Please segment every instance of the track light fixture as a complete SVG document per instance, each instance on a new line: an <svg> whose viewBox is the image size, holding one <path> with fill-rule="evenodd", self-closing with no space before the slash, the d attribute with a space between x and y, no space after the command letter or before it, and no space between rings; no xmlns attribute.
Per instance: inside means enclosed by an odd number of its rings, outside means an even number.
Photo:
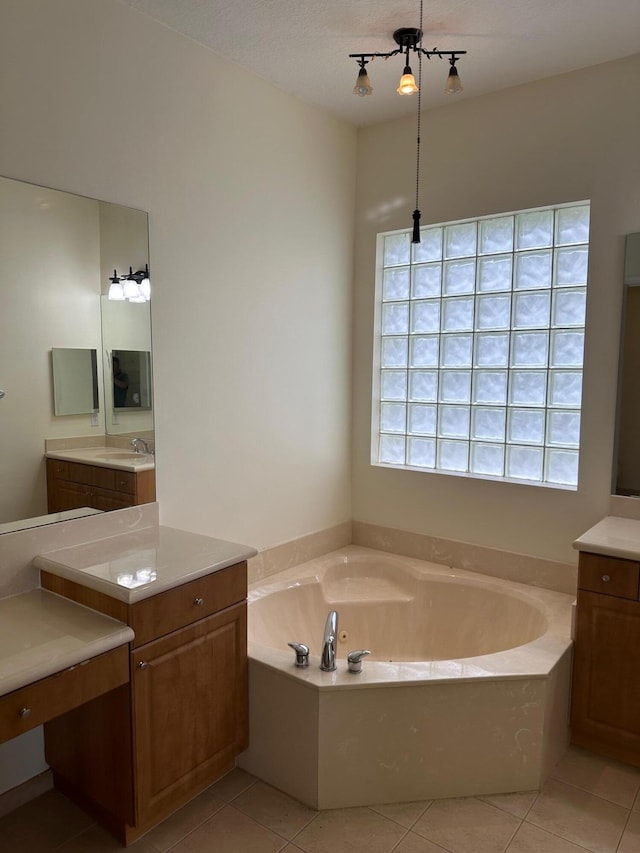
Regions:
<svg viewBox="0 0 640 853"><path fill-rule="evenodd" d="M420 0L420 24L418 28L405 27L394 31L393 36L398 48L386 53L349 53L349 57L357 60L359 66L358 77L352 92L360 97L372 94L373 90L366 68L367 64L378 58L388 59L398 55L405 55L405 65L397 91L400 95L417 94L416 170L415 175L415 207L413 214L412 243L421 243L420 230L421 213L419 206L421 123L422 58L449 58L450 68L445 87L446 94L455 94L463 91L456 64L460 56L465 55L467 51L461 50L442 51L435 48L431 50L422 48L423 30L423 0ZM410 63L410 52L418 58L418 81L417 84Z"/></svg>

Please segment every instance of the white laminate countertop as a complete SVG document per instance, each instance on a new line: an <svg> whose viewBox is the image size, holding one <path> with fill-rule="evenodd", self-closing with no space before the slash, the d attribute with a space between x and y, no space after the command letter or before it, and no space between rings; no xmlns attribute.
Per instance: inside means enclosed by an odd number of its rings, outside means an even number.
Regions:
<svg viewBox="0 0 640 853"><path fill-rule="evenodd" d="M640 520L611 516L607 516L573 542L573 547L577 550L634 560L640 559Z"/></svg>
<svg viewBox="0 0 640 853"><path fill-rule="evenodd" d="M135 637L132 629L123 623L43 589L35 589L25 593L0 599L0 696L6 694L127 643Z"/></svg>
<svg viewBox="0 0 640 853"><path fill-rule="evenodd" d="M38 568L91 588L128 603L134 603L166 590L256 556L257 551L251 547L163 526L144 529L64 549L48 552L35 558L34 565Z"/></svg>
<svg viewBox="0 0 640 853"><path fill-rule="evenodd" d="M125 449L113 447L98 446L92 447L63 450L47 451L45 455L48 458L56 459L107 468L137 472L155 469L155 458L152 454L138 453Z"/></svg>

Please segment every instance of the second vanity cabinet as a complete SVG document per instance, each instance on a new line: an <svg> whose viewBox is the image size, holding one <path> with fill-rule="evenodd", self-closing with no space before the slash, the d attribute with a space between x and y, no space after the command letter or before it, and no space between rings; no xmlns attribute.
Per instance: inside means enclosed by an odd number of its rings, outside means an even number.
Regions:
<svg viewBox="0 0 640 853"><path fill-rule="evenodd" d="M572 742L579 746L640 766L640 561L580 551L572 704Z"/></svg>
<svg viewBox="0 0 640 853"><path fill-rule="evenodd" d="M234 757L247 747L248 738L246 629L246 561L206 575L131 604L43 570L42 586L126 622L136 633L130 649L130 683L48 723L45 728L45 755L54 772L55 784L128 845L234 766Z"/></svg>
<svg viewBox="0 0 640 853"><path fill-rule="evenodd" d="M115 510L155 501L155 469L136 472L57 459L50 458L46 460L48 513L57 512L85 507L106 511Z"/></svg>

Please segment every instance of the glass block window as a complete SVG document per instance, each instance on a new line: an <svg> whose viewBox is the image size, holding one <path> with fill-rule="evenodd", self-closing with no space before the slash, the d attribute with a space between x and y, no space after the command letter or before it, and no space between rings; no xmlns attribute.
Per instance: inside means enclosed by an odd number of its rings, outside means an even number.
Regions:
<svg viewBox="0 0 640 853"><path fill-rule="evenodd" d="M577 489L590 204L583 202L421 228L421 243L412 245L410 230L379 235L371 463Z"/></svg>

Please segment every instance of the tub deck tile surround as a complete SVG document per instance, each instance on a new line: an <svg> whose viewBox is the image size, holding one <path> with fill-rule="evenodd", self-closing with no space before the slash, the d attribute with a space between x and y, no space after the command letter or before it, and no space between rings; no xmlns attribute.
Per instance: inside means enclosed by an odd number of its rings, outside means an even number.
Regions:
<svg viewBox="0 0 640 853"><path fill-rule="evenodd" d="M570 635L572 596L350 545L251 587L249 595L249 628L251 739L249 750L238 758L239 766L315 808L328 809L459 796L493 794L538 788L568 743L568 701L572 644ZM365 626L386 603L390 589L399 603L412 598L411 585L425 576L428 584L470 591L491 590L491 596L504 596L504 607L517 598L545 615L540 628L514 648L497 645L505 651L450 660L365 660L363 672L356 676L345 671L344 656L357 642L358 625L341 624L353 634L352 645L339 646L338 670L329 674L318 670L320 646L325 614L355 596L354 610L368 607ZM290 614L303 613L302 622L290 618L291 631L306 635L286 637L287 608L274 615L279 630L276 643L270 643L263 603L285 592ZM311 664L306 670L294 667L288 638L311 645ZM306 734L297 741L295 754L280 747L291 739L290 719ZM450 627L465 625L464 613L452 601ZM313 586L322 590L322 613L317 612ZM373 583L373 592L361 593L369 575ZM424 619L430 618L426 601Z"/></svg>
<svg viewBox="0 0 640 853"><path fill-rule="evenodd" d="M472 571L573 595L577 587L577 566L570 564L482 546L360 522L353 521L353 544L409 557Z"/></svg>
<svg viewBox="0 0 640 853"><path fill-rule="evenodd" d="M636 853L640 848L640 771L572 747L555 769L552 778L542 791L524 792L500 797L449 799L390 808L386 806L314 812L237 768L132 846L133 853L281 853L457 853ZM0 836L10 853L116 853L123 849L57 792L50 791L0 819ZM636 809L618 804L621 778L625 801L635 797ZM612 788L602 786L607 779L615 781Z"/></svg>

